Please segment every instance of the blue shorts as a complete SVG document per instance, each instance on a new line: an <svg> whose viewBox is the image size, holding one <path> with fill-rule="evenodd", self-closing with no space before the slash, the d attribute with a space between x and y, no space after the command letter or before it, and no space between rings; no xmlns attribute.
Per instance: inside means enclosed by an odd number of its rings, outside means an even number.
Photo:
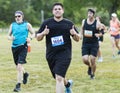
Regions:
<svg viewBox="0 0 120 93"><path fill-rule="evenodd" d="M119 39L120 38L120 34L116 35L110 35L116 39Z"/></svg>

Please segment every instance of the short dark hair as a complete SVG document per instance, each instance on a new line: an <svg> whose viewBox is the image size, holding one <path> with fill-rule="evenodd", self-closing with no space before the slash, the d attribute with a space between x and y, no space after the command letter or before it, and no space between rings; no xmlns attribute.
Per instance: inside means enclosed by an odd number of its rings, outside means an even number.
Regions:
<svg viewBox="0 0 120 93"><path fill-rule="evenodd" d="M63 4L58 2L56 3L54 3L52 8L53 10L54 6L59 5L63 8Z"/></svg>
<svg viewBox="0 0 120 93"><path fill-rule="evenodd" d="M95 16L95 10L94 10L90 8L89 10L88 8L88 13L89 11L92 12Z"/></svg>

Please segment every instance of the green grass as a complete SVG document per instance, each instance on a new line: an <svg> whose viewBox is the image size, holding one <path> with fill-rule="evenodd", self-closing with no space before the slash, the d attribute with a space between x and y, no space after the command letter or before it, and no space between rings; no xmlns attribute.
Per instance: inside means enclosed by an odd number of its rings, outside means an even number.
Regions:
<svg viewBox="0 0 120 93"><path fill-rule="evenodd" d="M73 40L73 57L72 62L68 70L66 77L69 79L73 79L74 81L73 89L73 93L120 93L120 56L117 55L115 59L112 58L112 52L110 39L108 34L105 34L104 42L102 45L102 50L104 61L103 63L97 63L96 79L94 80L90 80L86 72L87 70L87 66L83 64L82 60L81 59L81 41L79 42L74 42ZM32 49L31 53L28 54L27 59L27 64L23 66L27 69L26 70L30 73L30 76L29 81L27 85L22 85L22 91L19 93L55 93L55 81L52 77L47 64L45 57L45 40L39 42L34 39L31 43ZM0 38L0 83L0 93L12 93L14 87L15 87L16 81L16 77L17 71L16 73L16 68L13 61L11 51L11 42L7 40L7 33L1 33Z"/></svg>

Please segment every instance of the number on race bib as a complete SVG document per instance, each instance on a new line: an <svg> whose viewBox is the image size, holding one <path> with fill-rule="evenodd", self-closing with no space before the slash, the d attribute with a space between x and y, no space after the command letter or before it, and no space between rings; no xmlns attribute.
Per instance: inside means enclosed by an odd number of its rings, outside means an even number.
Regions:
<svg viewBox="0 0 120 93"><path fill-rule="evenodd" d="M85 30L84 32L84 36L87 37L92 37L93 36L93 32L89 30Z"/></svg>
<svg viewBox="0 0 120 93"><path fill-rule="evenodd" d="M51 39L52 45L53 47L63 45L64 43L63 36L55 36L57 37L52 37Z"/></svg>

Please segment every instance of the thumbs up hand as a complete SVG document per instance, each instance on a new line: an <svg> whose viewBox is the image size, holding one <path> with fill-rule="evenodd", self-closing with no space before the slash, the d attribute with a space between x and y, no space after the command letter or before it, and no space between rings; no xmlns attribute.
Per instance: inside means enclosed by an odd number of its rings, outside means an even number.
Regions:
<svg viewBox="0 0 120 93"><path fill-rule="evenodd" d="M72 29L70 29L70 34L73 35L77 34L74 28L74 24L72 27Z"/></svg>
<svg viewBox="0 0 120 93"><path fill-rule="evenodd" d="M49 34L49 30L47 24L43 32L43 35L45 35Z"/></svg>

